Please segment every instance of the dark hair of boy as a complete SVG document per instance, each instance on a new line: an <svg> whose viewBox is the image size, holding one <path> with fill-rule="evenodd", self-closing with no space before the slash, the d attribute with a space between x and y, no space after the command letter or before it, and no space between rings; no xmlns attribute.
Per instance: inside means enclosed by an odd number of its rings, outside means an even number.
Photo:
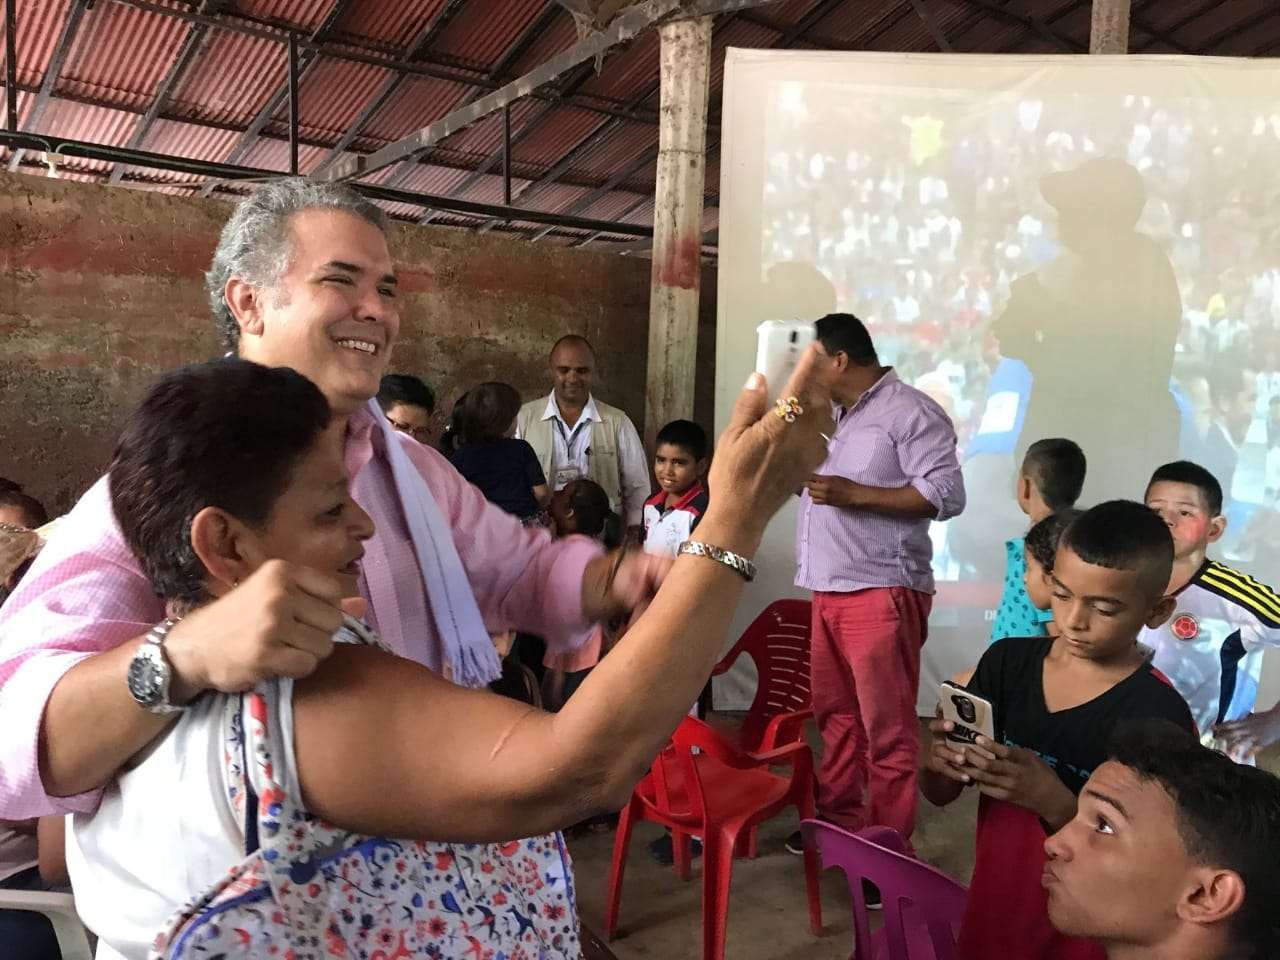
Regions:
<svg viewBox="0 0 1280 960"><path fill-rule="evenodd" d="M1174 558L1174 544L1167 525L1158 515L1144 504L1127 500L1113 500L1096 505L1083 513L1068 526L1061 538L1061 547L1069 548L1085 563L1112 569L1131 570L1139 573L1139 585L1153 600L1162 597L1169 582Z"/></svg>
<svg viewBox="0 0 1280 960"><path fill-rule="evenodd" d="M1140 780L1159 783L1173 802L1179 834L1189 857L1201 864L1226 868L1242 877L1246 893L1242 908L1232 919L1237 949L1243 949L1242 957L1280 958L1280 916L1274 907L1280 900L1280 862L1275 855L1280 846L1280 778L1249 765L1236 763L1224 754L1202 746L1194 736L1165 721L1140 721L1120 725L1109 743L1110 759L1133 771Z"/></svg>
<svg viewBox="0 0 1280 960"><path fill-rule="evenodd" d="M1212 518L1218 516L1222 513L1223 493L1221 485L1209 470L1193 462L1181 460L1164 464L1154 471L1147 486L1148 491L1156 482L1172 482L1184 484L1197 488L1204 500L1205 507Z"/></svg>
<svg viewBox="0 0 1280 960"><path fill-rule="evenodd" d="M869 332L863 323L854 315L846 313L826 314L815 322L816 337L828 355L833 356L839 352L844 352L852 364L863 367L875 365L879 362L877 354Z"/></svg>
<svg viewBox="0 0 1280 960"><path fill-rule="evenodd" d="M607 494L599 484L587 478L580 478L571 482L568 505L574 514L577 533L593 537L599 537L608 549L613 549L621 545L623 533L620 517L611 509Z"/></svg>
<svg viewBox="0 0 1280 960"><path fill-rule="evenodd" d="M125 539L160 597L191 606L206 600L205 571L191 544L190 527L198 511L217 506L250 526L262 525L288 484L294 468L330 423L330 407L320 390L304 376L289 368L268 368L242 359L224 359L188 366L167 374L151 387L126 421L109 471L109 485L113 512Z"/></svg>
<svg viewBox="0 0 1280 960"><path fill-rule="evenodd" d="M462 399L457 421L457 440L462 445L488 443L500 440L506 437L519 412L521 405L521 396L512 385L501 382L485 382L469 390Z"/></svg>
<svg viewBox="0 0 1280 960"><path fill-rule="evenodd" d="M1047 516L1032 526L1025 536L1025 548L1044 570L1049 571L1053 569L1054 559L1063 534L1070 524L1085 512L1075 508L1067 507Z"/></svg>
<svg viewBox="0 0 1280 960"><path fill-rule="evenodd" d="M401 404L422 407L430 413L434 413L436 402L434 393L428 385L418 377L405 374L387 374L382 377L377 395L377 400L384 413L388 411L394 406Z"/></svg>
<svg viewBox="0 0 1280 960"><path fill-rule="evenodd" d="M1048 438L1035 441L1029 446L1023 460L1022 471L1032 482L1047 506L1054 511L1074 506L1082 491L1086 475L1086 460L1084 452L1075 442L1064 438Z"/></svg>
<svg viewBox="0 0 1280 960"><path fill-rule="evenodd" d="M661 428L656 437L655 445L667 444L681 449L688 453L695 462L703 460L708 456L709 444L707 435L701 426L691 421L682 419L672 421Z"/></svg>
<svg viewBox="0 0 1280 960"><path fill-rule="evenodd" d="M22 524L28 529L35 529L49 523L48 513L42 503L33 497L23 492L19 486L15 484L7 489L0 489L0 507L9 507L20 511L23 517Z"/></svg>

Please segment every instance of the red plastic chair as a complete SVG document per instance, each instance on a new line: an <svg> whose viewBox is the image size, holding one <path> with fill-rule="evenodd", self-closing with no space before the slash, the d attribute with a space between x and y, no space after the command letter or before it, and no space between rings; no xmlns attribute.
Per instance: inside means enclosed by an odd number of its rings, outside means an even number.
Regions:
<svg viewBox="0 0 1280 960"><path fill-rule="evenodd" d="M617 830L608 887L604 927L605 939L615 939L623 878L632 828L637 819L654 821L672 829L677 870L683 880L689 877L688 835L703 837L703 960L723 960L732 862L743 831L771 818L790 805L797 808L802 819L814 815L812 754L806 743L797 742L755 755L737 749L706 724L693 718L686 718L632 795L631 801L621 814ZM803 859L811 929L817 936L821 931L817 849L807 840ZM769 768L790 766L789 775L782 776Z"/></svg>
<svg viewBox="0 0 1280 960"><path fill-rule="evenodd" d="M895 830L880 825L852 833L824 821L808 820L801 825L807 848L812 844L819 848L824 868L837 867L845 872L853 902L854 958L864 960L956 960L956 940L965 908L967 889L942 872L908 855L905 841ZM875 885L881 893L884 910L884 926L872 935L861 882L865 879Z"/></svg>
<svg viewBox="0 0 1280 960"><path fill-rule="evenodd" d="M727 673L742 654L750 655L758 671L758 683L755 696L737 736L737 745L746 752L768 750L803 739L804 722L812 716L810 674L811 602L799 599L784 599L772 602L746 629L736 644L712 670L713 677Z"/></svg>
<svg viewBox="0 0 1280 960"><path fill-rule="evenodd" d="M756 753L773 750L786 744L803 741L805 722L812 717L810 672L811 602L803 599L781 599L773 602L749 625L735 645L714 668L712 677L726 674L744 653L755 663L758 676L755 697L740 728L731 730L712 724L743 752ZM738 854L754 860L757 853L757 831L753 826L740 842Z"/></svg>

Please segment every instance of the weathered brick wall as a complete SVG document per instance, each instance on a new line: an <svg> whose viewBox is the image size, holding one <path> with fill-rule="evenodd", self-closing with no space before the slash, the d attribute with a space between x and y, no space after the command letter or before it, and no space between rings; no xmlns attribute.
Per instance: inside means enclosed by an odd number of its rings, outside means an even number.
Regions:
<svg viewBox="0 0 1280 960"><path fill-rule="evenodd" d="M15 479L57 511L65 510L107 464L122 415L158 371L215 355L218 350L201 282L227 208L226 204L18 175L0 175L0 475ZM403 326L392 369L420 375L434 386L445 411L463 389L485 379L507 380L529 399L550 389L545 357L551 343L565 332L584 333L600 353L597 395L627 410L642 430L650 262L591 249L576 250L445 228L397 226L391 244L402 286ZM714 269L704 274L702 322L699 337L698 419L711 426L714 382Z"/></svg>

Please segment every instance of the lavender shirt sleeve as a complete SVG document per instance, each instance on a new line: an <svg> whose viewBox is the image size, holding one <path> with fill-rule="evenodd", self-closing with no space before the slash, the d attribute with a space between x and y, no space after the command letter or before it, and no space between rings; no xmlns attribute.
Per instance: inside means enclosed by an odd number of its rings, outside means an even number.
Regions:
<svg viewBox="0 0 1280 960"><path fill-rule="evenodd" d="M92 655L109 650L144 633L163 616L163 608L122 537L111 512L106 478L102 478L89 490L62 523L13 594L0 609L0 731L0 819L20 819L95 810L101 791L61 798L49 797L42 783L38 763L38 738L46 703L55 686L72 666Z"/></svg>
<svg viewBox="0 0 1280 960"><path fill-rule="evenodd" d="M582 608L582 582L588 563L603 552L598 544L583 536L554 541L545 530L522 526L521 522L487 501L479 490L465 481L439 453L417 444L406 444L405 448L427 482L438 504L443 508L454 535L454 541L485 622L492 629L518 629L544 637L550 651L578 647L590 633L590 624Z"/></svg>
<svg viewBox="0 0 1280 960"><path fill-rule="evenodd" d="M900 465L910 484L938 510L936 520L945 521L960 514L964 509L966 498L961 470L957 455L957 438L951 421L942 410L931 405L924 405L912 416L898 445Z"/></svg>

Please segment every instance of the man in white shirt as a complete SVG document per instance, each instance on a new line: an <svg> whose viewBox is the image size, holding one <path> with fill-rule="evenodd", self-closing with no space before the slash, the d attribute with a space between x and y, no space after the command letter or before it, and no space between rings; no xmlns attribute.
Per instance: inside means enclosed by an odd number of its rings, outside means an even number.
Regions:
<svg viewBox="0 0 1280 960"><path fill-rule="evenodd" d="M523 404L517 419L517 436L532 445L548 480L556 492L583 475L599 483L609 497L611 508L622 517L628 528L641 528L644 504L650 493L649 468L637 430L625 412L595 399L590 392L596 357L590 343L582 336L567 335L556 342L549 357L554 386L551 395Z"/></svg>

